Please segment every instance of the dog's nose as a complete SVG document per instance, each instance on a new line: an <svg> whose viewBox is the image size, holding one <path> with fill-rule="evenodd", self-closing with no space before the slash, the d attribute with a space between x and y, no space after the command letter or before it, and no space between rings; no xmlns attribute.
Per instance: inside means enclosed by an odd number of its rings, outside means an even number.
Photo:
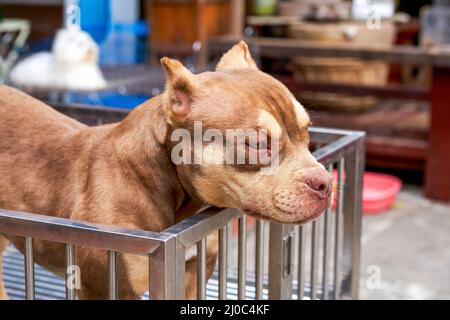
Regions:
<svg viewBox="0 0 450 320"><path fill-rule="evenodd" d="M314 169L309 169L307 174L305 178L305 182L307 186L315 192L319 197L323 199L329 196L331 192L332 188L332 176L329 172L322 168L316 168Z"/></svg>

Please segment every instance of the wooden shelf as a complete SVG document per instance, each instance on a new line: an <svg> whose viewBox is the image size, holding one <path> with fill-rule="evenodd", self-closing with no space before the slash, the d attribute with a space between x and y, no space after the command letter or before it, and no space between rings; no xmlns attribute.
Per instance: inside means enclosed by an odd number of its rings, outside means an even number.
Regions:
<svg viewBox="0 0 450 320"><path fill-rule="evenodd" d="M429 118L428 107L425 102L391 100L389 101L381 101L377 106L370 110L355 113L326 111L305 107L309 110L312 121L314 125L337 128L367 131L366 147L367 161L368 166L422 171L424 170L428 146L427 138L429 130Z"/></svg>

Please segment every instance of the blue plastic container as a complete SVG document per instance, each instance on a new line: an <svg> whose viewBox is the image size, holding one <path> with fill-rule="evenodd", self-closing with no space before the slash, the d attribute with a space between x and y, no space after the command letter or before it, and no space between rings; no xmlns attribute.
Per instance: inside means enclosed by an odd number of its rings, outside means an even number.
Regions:
<svg viewBox="0 0 450 320"><path fill-rule="evenodd" d="M132 109L143 103L152 97L145 95L134 95L122 94L112 91L106 91L104 92L99 92L95 94L81 93L74 92L65 94L64 101L67 104L79 104L100 106L116 108L128 109Z"/></svg>
<svg viewBox="0 0 450 320"><path fill-rule="evenodd" d="M80 14L80 19L81 29L89 33L94 39L99 44L103 42L107 37L111 27L111 23L110 0L79 0Z"/></svg>

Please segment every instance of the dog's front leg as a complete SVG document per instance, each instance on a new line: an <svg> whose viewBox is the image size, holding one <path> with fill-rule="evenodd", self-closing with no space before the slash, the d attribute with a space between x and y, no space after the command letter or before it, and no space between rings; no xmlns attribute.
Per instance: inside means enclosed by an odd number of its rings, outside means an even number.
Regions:
<svg viewBox="0 0 450 320"><path fill-rule="evenodd" d="M80 300L105 300L109 298L108 285L108 256L107 251L89 248L80 248L77 251L77 263L80 267L81 277L81 290L78 290L77 295ZM118 285L118 299L125 300L138 300L148 287L148 258L134 255L117 253L117 264L116 273Z"/></svg>
<svg viewBox="0 0 450 320"><path fill-rule="evenodd" d="M0 300L7 300L9 299L5 288L4 286L3 277L3 254L8 244L8 240L1 236L0 237Z"/></svg>

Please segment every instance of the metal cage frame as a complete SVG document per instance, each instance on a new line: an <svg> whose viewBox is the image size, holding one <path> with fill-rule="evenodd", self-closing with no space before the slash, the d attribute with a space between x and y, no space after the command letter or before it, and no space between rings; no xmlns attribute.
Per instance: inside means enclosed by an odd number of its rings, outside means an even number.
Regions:
<svg viewBox="0 0 450 320"><path fill-rule="evenodd" d="M229 223L234 219L238 220L238 262L237 299L244 299L247 281L246 267L247 253L247 218L236 209L219 209L211 207L180 222L162 232L135 230L71 220L35 214L0 209L0 233L25 237L25 299L35 299L33 243L34 238L66 244L66 267L73 266L75 261L75 246L85 246L108 250L109 299L118 299L116 252L149 256L149 296L153 299L184 299L185 251L192 246L197 245L197 299L204 299L206 284L206 237L212 232L219 231L218 294L219 299L227 299L227 286L228 276L227 267ZM312 299L358 299L362 210L362 179L364 167L364 132L317 128L310 128L311 141L319 146L313 154L318 161L331 171L336 165L338 176L337 201L336 210L328 209L320 219L303 226L295 226L270 222L269 245L268 299L303 299L307 296ZM263 299L264 281L264 226L267 222L257 220L256 225L254 299ZM311 226L311 247L309 296L305 294L305 229ZM76 299L76 289L67 285L70 277L69 272L66 276L66 299ZM323 248L319 248L319 221L323 222ZM334 220L334 248L330 247L331 224ZM318 266L322 268L322 286L318 282ZM334 264L330 265L332 253ZM319 251L322 259L319 265ZM297 257L296 264L294 250Z"/></svg>

